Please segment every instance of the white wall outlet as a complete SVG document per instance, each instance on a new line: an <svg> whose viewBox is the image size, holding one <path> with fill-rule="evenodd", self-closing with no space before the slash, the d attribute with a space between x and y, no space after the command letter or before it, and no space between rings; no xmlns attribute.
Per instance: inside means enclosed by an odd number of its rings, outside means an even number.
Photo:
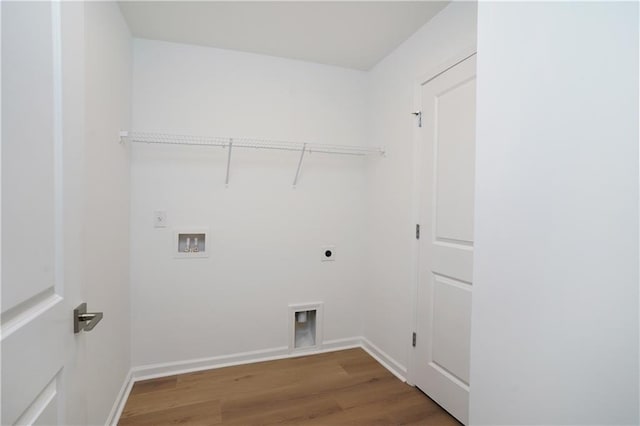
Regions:
<svg viewBox="0 0 640 426"><path fill-rule="evenodd" d="M336 255L335 246L325 246L321 247L321 261L335 261Z"/></svg>
<svg viewBox="0 0 640 426"><path fill-rule="evenodd" d="M167 226L167 218L166 211L162 210L156 210L158 211L154 211L153 221L155 229L156 228L163 228Z"/></svg>

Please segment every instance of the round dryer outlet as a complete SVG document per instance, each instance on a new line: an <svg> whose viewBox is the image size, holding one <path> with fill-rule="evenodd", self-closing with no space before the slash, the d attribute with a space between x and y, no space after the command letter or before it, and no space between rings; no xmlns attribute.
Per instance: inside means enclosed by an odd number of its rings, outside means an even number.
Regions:
<svg viewBox="0 0 640 426"><path fill-rule="evenodd" d="M321 249L321 261L335 261L336 255L336 253L335 246L323 246Z"/></svg>

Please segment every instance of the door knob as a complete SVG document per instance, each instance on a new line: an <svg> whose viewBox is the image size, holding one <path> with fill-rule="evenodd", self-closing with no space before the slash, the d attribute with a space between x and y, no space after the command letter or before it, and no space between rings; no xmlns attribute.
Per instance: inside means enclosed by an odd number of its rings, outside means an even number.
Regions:
<svg viewBox="0 0 640 426"><path fill-rule="evenodd" d="M74 333L78 333L81 331L90 331L100 322L103 317L103 312L87 313L87 304L83 303L74 309Z"/></svg>

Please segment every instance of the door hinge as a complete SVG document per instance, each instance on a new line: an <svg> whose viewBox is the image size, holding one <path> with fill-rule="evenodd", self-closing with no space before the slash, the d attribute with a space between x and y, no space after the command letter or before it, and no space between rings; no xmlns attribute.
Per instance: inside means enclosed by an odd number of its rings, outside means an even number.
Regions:
<svg viewBox="0 0 640 426"><path fill-rule="evenodd" d="M412 346L415 347L416 347L416 344L417 336L416 332L413 332L412 335Z"/></svg>
<svg viewBox="0 0 640 426"><path fill-rule="evenodd" d="M420 239L420 224L416 224L416 229L415 231L416 239Z"/></svg>
<svg viewBox="0 0 640 426"><path fill-rule="evenodd" d="M415 115L418 119L418 127L422 128L422 111L416 111L412 113L411 114Z"/></svg>

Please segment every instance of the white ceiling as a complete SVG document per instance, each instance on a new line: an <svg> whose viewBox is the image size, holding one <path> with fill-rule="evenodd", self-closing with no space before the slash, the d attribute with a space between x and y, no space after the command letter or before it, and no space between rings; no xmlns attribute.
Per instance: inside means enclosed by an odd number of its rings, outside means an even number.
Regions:
<svg viewBox="0 0 640 426"><path fill-rule="evenodd" d="M120 8L135 37L201 45L303 60L363 70L371 68L447 5L448 1L316 1L312 2L228 1L224 2L162 1L120 1Z"/></svg>

